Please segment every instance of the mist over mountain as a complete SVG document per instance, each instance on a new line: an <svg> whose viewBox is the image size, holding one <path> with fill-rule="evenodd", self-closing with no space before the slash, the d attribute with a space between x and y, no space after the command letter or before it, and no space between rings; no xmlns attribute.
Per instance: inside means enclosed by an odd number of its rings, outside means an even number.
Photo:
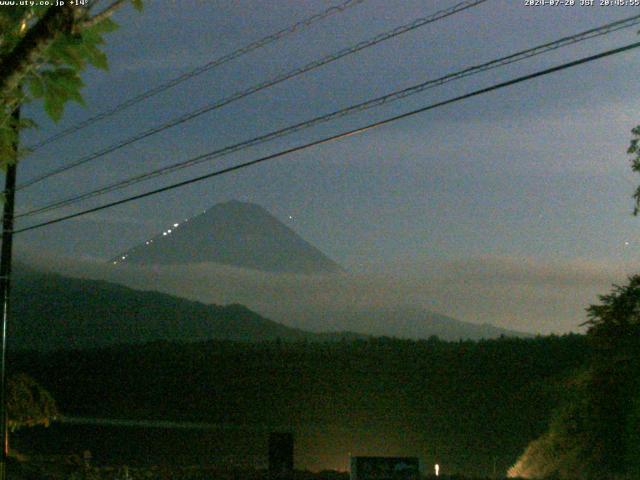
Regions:
<svg viewBox="0 0 640 480"><path fill-rule="evenodd" d="M523 338L532 337L532 334L514 330L497 327L486 323L478 324L463 321L419 307L403 306L356 309L346 309L335 312L322 312L318 311L302 312L297 314L299 324L304 324L306 328L312 331L343 329L375 336L387 336L414 340L425 339L434 336L447 341L493 339L501 336ZM270 312L269 317L280 322L285 316Z"/></svg>
<svg viewBox="0 0 640 480"><path fill-rule="evenodd" d="M342 271L341 267L260 206L255 204L236 201L230 201L215 205L201 214L179 223L175 223L168 229L143 243L123 252L112 259L112 263L147 265L168 265L191 264L210 262L269 272L316 273L333 273Z"/></svg>
<svg viewBox="0 0 640 480"><path fill-rule="evenodd" d="M53 273L45 273L17 264L12 295L12 315L9 327L11 348L47 350L62 348L82 348L121 344L136 344L159 340L193 342L213 339L250 342L258 342L274 340L323 342L381 336L415 339L426 339L434 335L444 340L451 340L529 336L520 332L466 322L418 308L367 308L346 310L337 303L331 308L312 305L303 310L285 302L286 288L272 304L282 304L282 310L276 310L265 315L263 311L236 302L199 302L148 289L156 288L150 275L134 275L130 266L119 272L127 274L119 278L112 276L109 281L75 278ZM197 278L198 283L205 286L223 282L221 277ZM156 277L166 277L163 271L155 271ZM134 288L121 285L126 278ZM235 280L228 274L227 283L233 285ZM266 295L248 284L249 290ZM179 282L182 275L171 275ZM280 289L280 284L276 283L273 288Z"/></svg>
<svg viewBox="0 0 640 480"><path fill-rule="evenodd" d="M358 274L344 272L341 267L258 205L234 201L219 204L167 230L120 255L109 263L48 258L31 260L49 275L25 267L19 268L15 293L15 314L21 318L14 326L16 344L44 348L100 346L116 343L137 343L156 340L191 341L222 339L257 342L279 338L283 340L330 340L347 337L384 336L418 340L436 336L444 340L488 339L503 336L517 337L530 335L511 329L492 326L493 319L480 323L466 322L437 312L452 312L450 300L462 295L452 289L451 275L460 267L430 263L425 270L418 273L405 269L395 274L381 273ZM494 293L500 286L484 282L473 290L490 287ZM465 282L474 277L465 271ZM351 334L325 332L356 332Z"/></svg>
<svg viewBox="0 0 640 480"><path fill-rule="evenodd" d="M312 333L283 325L267 319L242 305L208 305L156 292L135 290L109 282L71 278L55 274L45 274L19 265L14 280L11 321L9 325L10 348L44 350L97 347L116 344L134 344L160 340L189 342L213 339L252 342L275 340L294 341L330 341L345 338L363 338L364 336L345 333Z"/></svg>

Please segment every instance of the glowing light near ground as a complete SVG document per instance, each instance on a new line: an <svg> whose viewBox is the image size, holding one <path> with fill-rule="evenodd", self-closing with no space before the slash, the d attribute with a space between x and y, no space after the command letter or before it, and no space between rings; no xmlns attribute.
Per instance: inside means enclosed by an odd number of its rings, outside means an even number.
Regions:
<svg viewBox="0 0 640 480"><path fill-rule="evenodd" d="M178 223L174 223L173 226L175 228L176 228L180 225Z"/></svg>
<svg viewBox="0 0 640 480"><path fill-rule="evenodd" d="M440 468L439 464L435 464L434 466L435 476L439 476L439 472Z"/></svg>

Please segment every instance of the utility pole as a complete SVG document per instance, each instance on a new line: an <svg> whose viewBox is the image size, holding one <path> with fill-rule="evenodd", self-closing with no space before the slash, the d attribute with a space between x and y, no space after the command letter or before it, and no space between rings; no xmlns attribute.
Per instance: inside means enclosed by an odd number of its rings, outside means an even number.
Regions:
<svg viewBox="0 0 640 480"><path fill-rule="evenodd" d="M9 317L10 295L10 280L11 274L14 209L16 175L18 156L20 109L18 105L13 112L11 118L15 135L13 152L14 158L8 159L5 180L2 228L2 243L0 253L0 299L2 303L2 317L0 363L0 438L2 442L2 454L0 464L0 480L6 480L7 476L8 441L6 375L7 326Z"/></svg>

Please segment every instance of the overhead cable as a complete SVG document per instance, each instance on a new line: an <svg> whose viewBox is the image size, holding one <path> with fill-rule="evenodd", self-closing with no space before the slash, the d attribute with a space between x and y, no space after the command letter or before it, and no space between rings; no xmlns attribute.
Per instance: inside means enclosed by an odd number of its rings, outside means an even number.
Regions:
<svg viewBox="0 0 640 480"><path fill-rule="evenodd" d="M85 200L102 195L154 178L165 175L243 150L329 121L385 104L390 103L441 85L526 59L618 30L640 24L640 14L628 18L591 29L484 63L474 66L385 95L323 115L241 142L183 161L125 179L88 192L68 197L18 214L16 218L29 216L61 208Z"/></svg>
<svg viewBox="0 0 640 480"><path fill-rule="evenodd" d="M607 57L625 52L640 47L640 41L631 44L549 68L503 82L423 107L357 128L294 147L253 160L218 170L196 177L98 206L19 229L12 232L18 234L58 223L123 204L138 200L164 192L183 187L211 178L233 172L282 157L287 155L354 135L409 117L431 110L513 85Z"/></svg>
<svg viewBox="0 0 640 480"><path fill-rule="evenodd" d="M223 107L231 103L305 73L400 35L455 14L488 1L489 0L466 0L458 4L407 24L342 50L309 63L302 67L280 74L273 78L238 92L160 125L134 135L127 139L114 144L19 184L15 189L18 191L44 180L82 165L163 131L194 119L202 115Z"/></svg>
<svg viewBox="0 0 640 480"><path fill-rule="evenodd" d="M75 133L93 124L127 109L132 106L167 90L181 83L218 67L241 56L268 45L326 18L344 11L365 1L366 0L347 0L342 3L306 18L283 29L240 48L169 80L164 83L128 99L113 107L52 135L29 147L30 152L35 151L48 144Z"/></svg>

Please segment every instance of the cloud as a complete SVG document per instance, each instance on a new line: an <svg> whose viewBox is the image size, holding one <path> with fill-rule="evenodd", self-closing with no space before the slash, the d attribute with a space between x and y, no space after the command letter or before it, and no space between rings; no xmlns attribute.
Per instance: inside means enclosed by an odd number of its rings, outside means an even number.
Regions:
<svg viewBox="0 0 640 480"><path fill-rule="evenodd" d="M542 261L526 257L521 258L506 256L488 255L451 261L444 264L445 268L441 274L454 283L462 277L477 284L530 286L535 287L568 287L575 288L600 286L604 283L608 283L617 278L624 278L629 269L619 265L611 265L604 262L592 261L581 259L560 262Z"/></svg>
<svg viewBox="0 0 640 480"><path fill-rule="evenodd" d="M640 269L638 265L609 265L587 260L541 262L534 259L499 256L487 256L445 260L423 259L408 266L397 263L393 270L363 274L321 275L272 274L213 264L144 267L123 265L115 266L100 262L48 257L32 253L21 256L24 260L41 268L77 277L106 280L143 290L155 290L203 302L220 304L241 303L274 320L293 326L317 331L351 327L341 323L340 313L355 311L425 309L474 323L489 323L500 327L539 333L563 333L580 330L580 324L586 320L585 307L598 301L598 295L607 293L613 283L624 283L628 275ZM328 318L332 319L330 324L322 324Z"/></svg>
<svg viewBox="0 0 640 480"><path fill-rule="evenodd" d="M499 115L466 117L460 118L435 114L427 121L418 121L372 130L365 136L354 136L350 141L360 151L364 151L363 159L376 156L394 163L400 151L404 162L410 162L417 167L423 166L426 158L434 159L454 171L461 168L469 168L469 160L473 159L478 170L478 164L498 165L503 169L521 171L542 176L574 174L605 175L616 174L628 168L625 153L630 137L630 129L638 123L635 108L628 102L615 99L599 100L587 105L547 105L545 109L510 111L507 118ZM338 157L334 160L337 164L343 160Z"/></svg>

